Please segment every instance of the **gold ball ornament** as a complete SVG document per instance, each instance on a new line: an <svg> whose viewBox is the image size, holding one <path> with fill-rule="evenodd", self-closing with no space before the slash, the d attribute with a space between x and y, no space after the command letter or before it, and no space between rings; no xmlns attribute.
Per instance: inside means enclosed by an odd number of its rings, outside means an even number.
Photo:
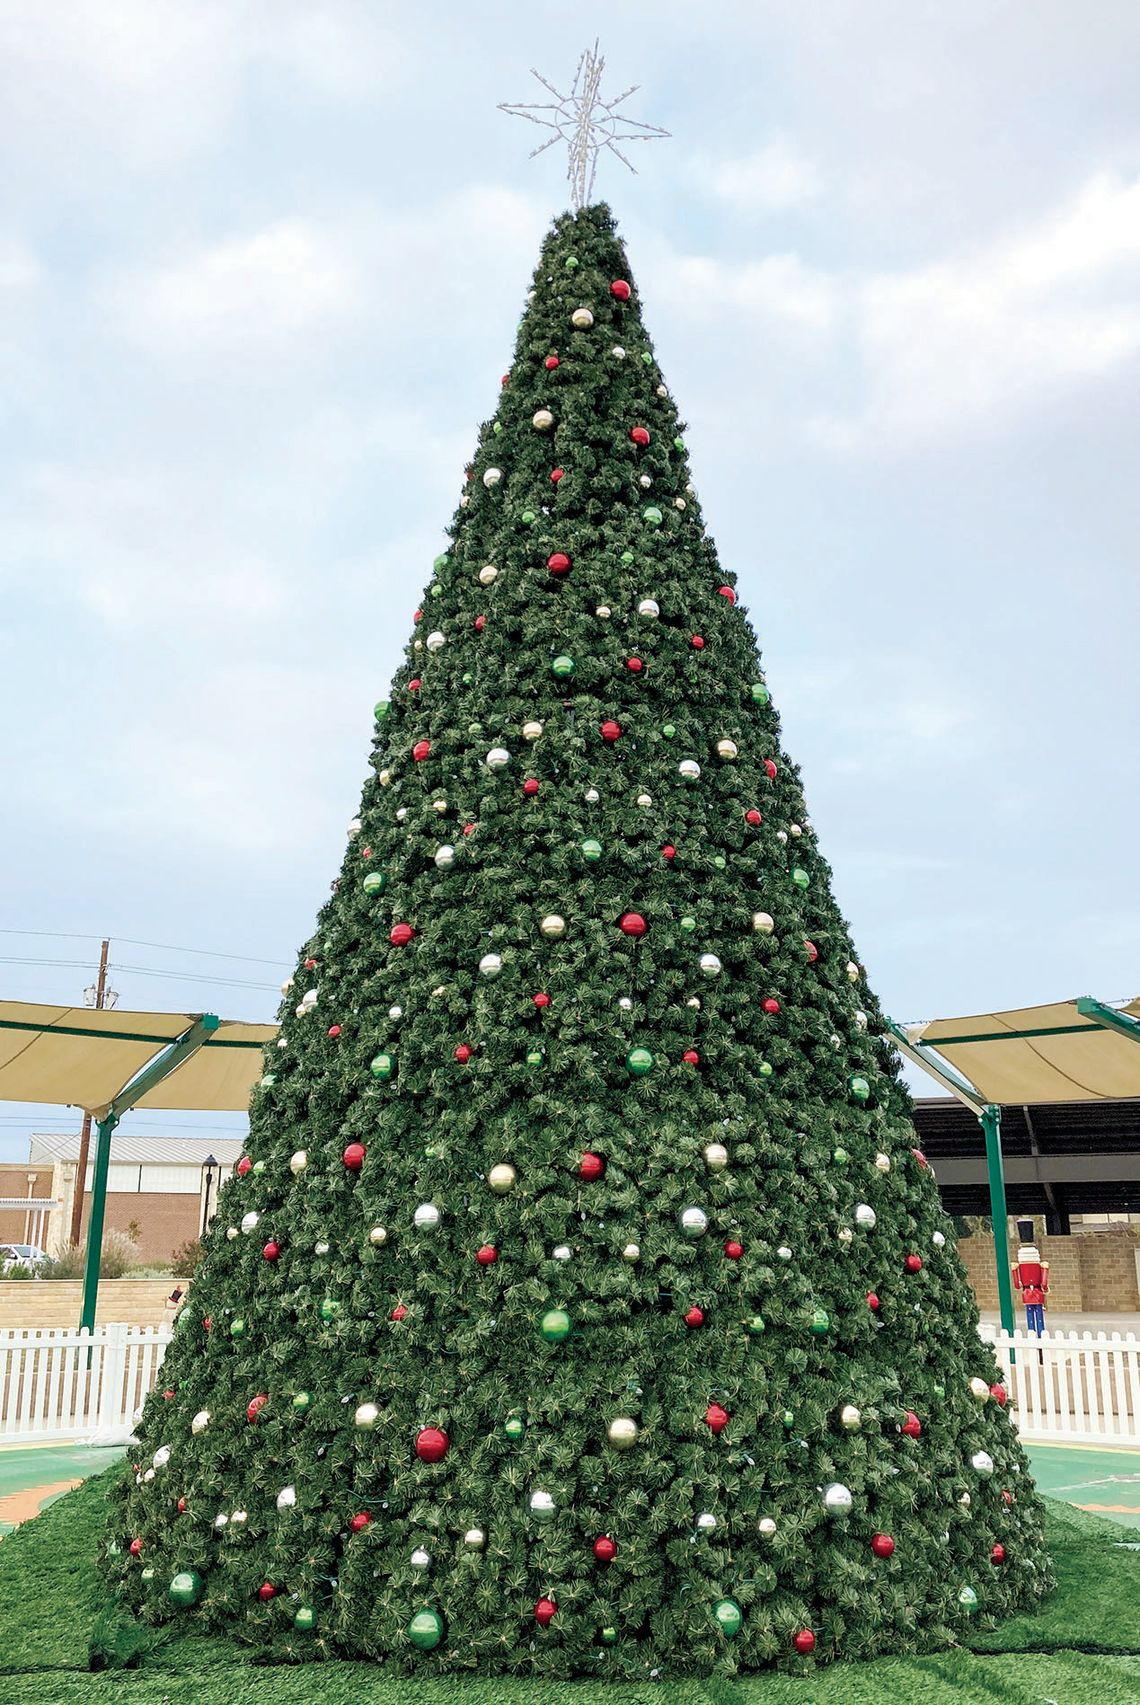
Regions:
<svg viewBox="0 0 1140 1705"><path fill-rule="evenodd" d="M717 741L715 748L718 756L723 760L729 762L734 761L738 755L738 747L734 741L726 737Z"/></svg>
<svg viewBox="0 0 1140 1705"><path fill-rule="evenodd" d="M775 927L774 920L771 915L763 911L758 911L752 915L752 926L754 931L766 935L771 935Z"/></svg>
<svg viewBox="0 0 1140 1705"><path fill-rule="evenodd" d="M723 1171L728 1165L729 1157L727 1148L722 1143L714 1142L706 1145L703 1152L705 1161L710 1170L716 1172Z"/></svg>
<svg viewBox="0 0 1140 1705"><path fill-rule="evenodd" d="M514 1166L507 1163L498 1163L491 1168L487 1176L487 1181L491 1188L496 1194L505 1195L512 1190L516 1182L517 1175Z"/></svg>
<svg viewBox="0 0 1140 1705"><path fill-rule="evenodd" d="M492 564L487 564L480 569L478 577L480 584L486 587L494 583L498 575L498 570L496 566Z"/></svg>
<svg viewBox="0 0 1140 1705"><path fill-rule="evenodd" d="M583 306L574 310L571 316L571 323L577 329L588 329L594 325L594 315L590 309Z"/></svg>
<svg viewBox="0 0 1140 1705"><path fill-rule="evenodd" d="M973 1397L980 1402L984 1403L989 1400L991 1393L987 1382L975 1376L969 1380L969 1389Z"/></svg>
<svg viewBox="0 0 1140 1705"><path fill-rule="evenodd" d="M607 1426L607 1438L609 1443L614 1449L623 1450L633 1447L638 1442L639 1428L637 1423L632 1417L615 1417Z"/></svg>
<svg viewBox="0 0 1140 1705"><path fill-rule="evenodd" d="M536 411L532 417L532 425L537 431L548 432L554 427L554 416L550 410L543 408Z"/></svg>
<svg viewBox="0 0 1140 1705"><path fill-rule="evenodd" d="M566 921L558 914L548 914L542 918L539 925L541 934L548 939L559 939L566 933Z"/></svg>

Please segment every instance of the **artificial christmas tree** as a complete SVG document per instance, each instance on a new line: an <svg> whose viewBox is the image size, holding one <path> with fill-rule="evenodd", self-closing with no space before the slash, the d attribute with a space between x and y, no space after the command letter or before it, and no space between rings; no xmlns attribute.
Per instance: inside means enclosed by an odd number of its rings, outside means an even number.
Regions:
<svg viewBox="0 0 1140 1705"><path fill-rule="evenodd" d="M253 1107L248 1158L222 1192L206 1252L115 1505L107 1567L142 1613L283 1643L298 1654L372 1654L396 1670L644 1677L908 1652L952 1641L969 1620L1028 1608L1051 1584L1038 1505L896 1069L785 753L749 623L701 521L676 413L645 332L627 260L605 205L559 218L544 247L495 419L485 429L388 703L379 706L372 767L337 884L299 961Z"/></svg>

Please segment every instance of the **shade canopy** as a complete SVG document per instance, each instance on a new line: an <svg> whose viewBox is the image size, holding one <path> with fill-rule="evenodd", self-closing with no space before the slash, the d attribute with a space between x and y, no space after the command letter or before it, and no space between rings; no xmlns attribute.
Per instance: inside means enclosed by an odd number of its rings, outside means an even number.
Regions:
<svg viewBox="0 0 1140 1705"><path fill-rule="evenodd" d="M194 1026L197 1015L75 1008L19 1002L0 1002L0 1099L74 1106L101 1117L141 1070ZM222 1021L200 1048L135 1103L137 1107L161 1110L246 1111L252 1088L263 1072L262 1049L276 1038L277 1025Z"/></svg>
<svg viewBox="0 0 1140 1705"><path fill-rule="evenodd" d="M1079 1011L1075 1000L1033 1007L929 1022L906 1027L907 1039L936 1051L975 1087L985 1101L997 1104L1026 1105L1140 1097L1140 1045ZM1128 1018L1140 1021L1140 998L1114 1009Z"/></svg>

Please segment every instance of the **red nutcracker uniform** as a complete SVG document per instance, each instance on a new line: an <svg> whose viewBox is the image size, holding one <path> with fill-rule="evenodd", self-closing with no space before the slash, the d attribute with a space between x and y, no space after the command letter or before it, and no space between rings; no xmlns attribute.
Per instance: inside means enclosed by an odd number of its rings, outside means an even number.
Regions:
<svg viewBox="0 0 1140 1705"><path fill-rule="evenodd" d="M1032 1222L1019 1223L1019 1233L1022 1239L1018 1252L1017 1263L1012 1267L1013 1282L1021 1291L1026 1310L1028 1330L1040 1335L1044 1329L1044 1303L1048 1288L1049 1263L1042 1261L1038 1249L1034 1246Z"/></svg>

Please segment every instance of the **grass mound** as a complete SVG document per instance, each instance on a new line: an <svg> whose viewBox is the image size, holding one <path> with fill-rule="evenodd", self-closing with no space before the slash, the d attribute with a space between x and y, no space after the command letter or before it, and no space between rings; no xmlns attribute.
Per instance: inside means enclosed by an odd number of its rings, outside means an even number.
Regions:
<svg viewBox="0 0 1140 1705"><path fill-rule="evenodd" d="M245 1705L474 1705L877 1705L912 1699L926 1705L1090 1705L1135 1705L1140 1699L1140 1551L1127 1548L1126 1529L1049 1501L1048 1536L1060 1585L1038 1616L1011 1619L994 1630L978 1630L967 1649L924 1658L883 1659L863 1665L837 1664L806 1680L766 1674L739 1680L682 1681L631 1687L592 1682L554 1684L485 1680L403 1680L387 1677L381 1667L357 1662L259 1666L247 1649L225 1640L150 1631L110 1607L93 1559L105 1515L106 1476L99 1476L59 1500L0 1544L0 1694L6 1705L85 1705L114 1699L121 1705L230 1705L238 1689Z"/></svg>

